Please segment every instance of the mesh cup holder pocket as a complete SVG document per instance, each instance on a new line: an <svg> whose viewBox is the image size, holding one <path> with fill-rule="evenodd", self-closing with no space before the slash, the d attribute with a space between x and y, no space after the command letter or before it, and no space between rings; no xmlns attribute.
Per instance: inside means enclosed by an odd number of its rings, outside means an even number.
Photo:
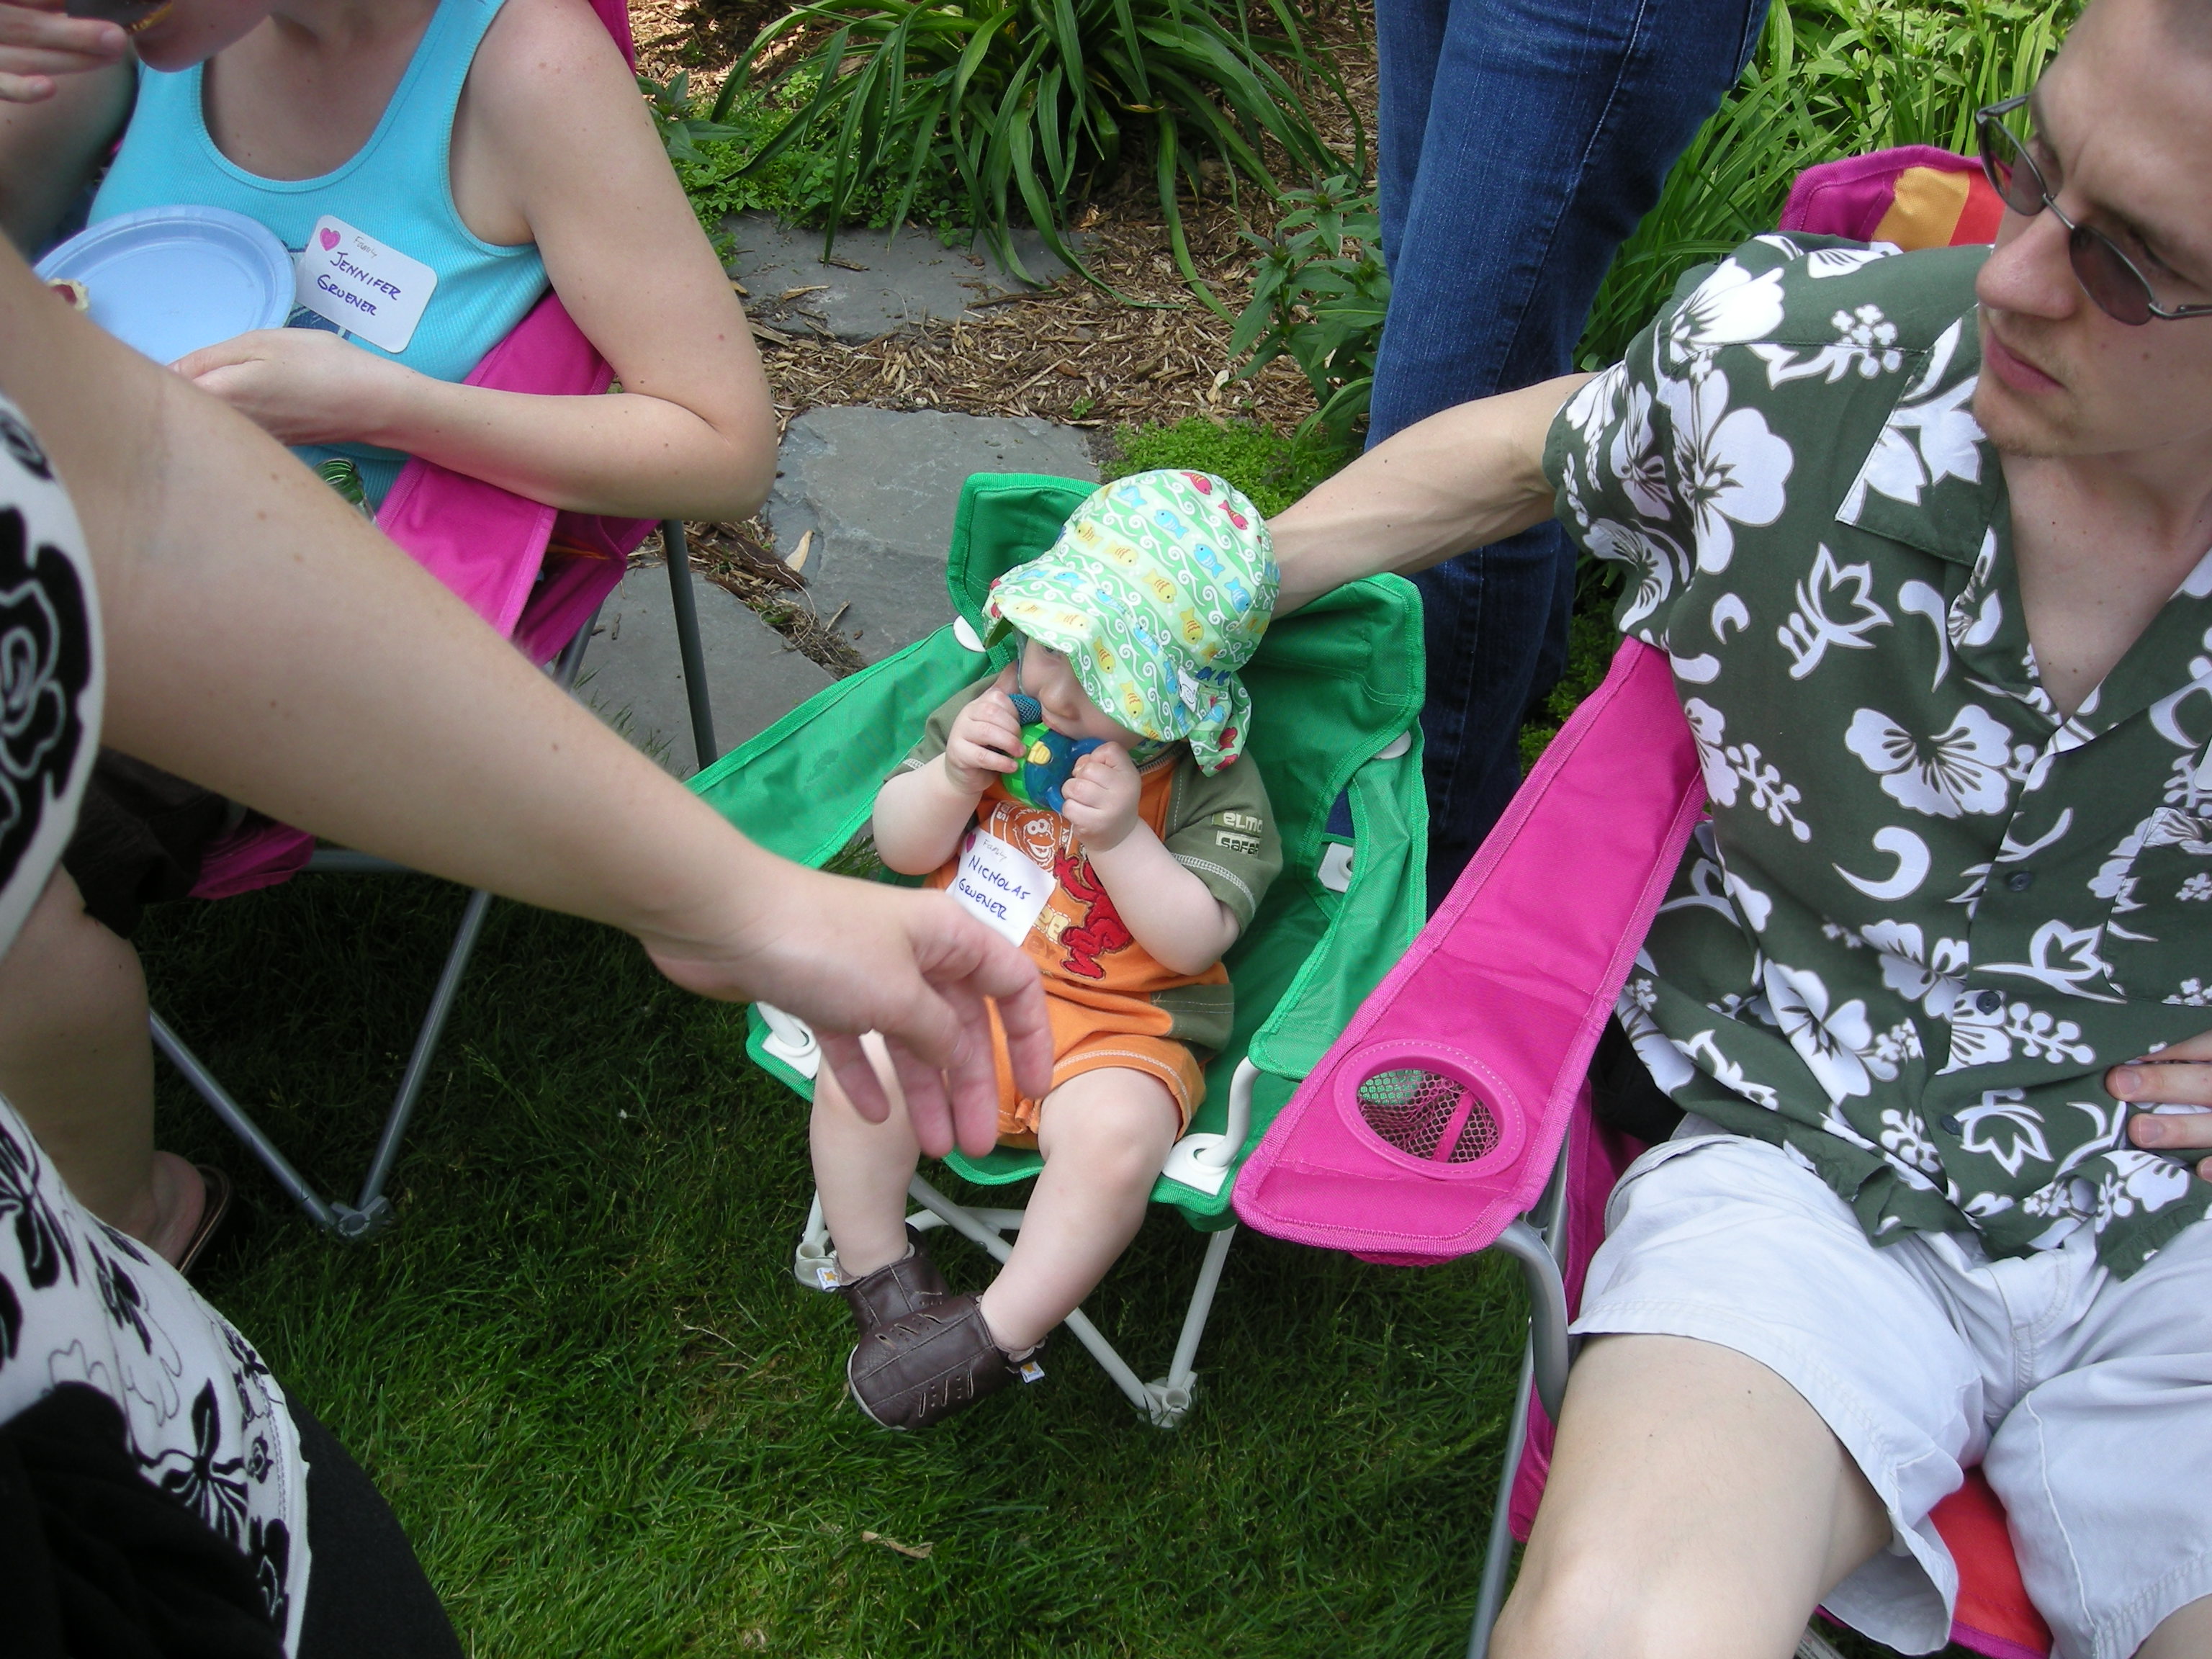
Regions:
<svg viewBox="0 0 2212 1659"><path fill-rule="evenodd" d="M1379 1065L1348 1095L1337 1095L1360 1127L1396 1155L1433 1166L1473 1166L1509 1159L1520 1146L1520 1128L1509 1103L1502 1114L1492 1090L1470 1081L1455 1063L1412 1053L1396 1056L1376 1052L1369 1063Z"/></svg>

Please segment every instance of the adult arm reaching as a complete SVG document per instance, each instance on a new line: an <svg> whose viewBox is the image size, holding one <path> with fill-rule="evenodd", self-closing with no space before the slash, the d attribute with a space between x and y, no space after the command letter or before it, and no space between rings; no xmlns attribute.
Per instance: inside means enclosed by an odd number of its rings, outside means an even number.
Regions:
<svg viewBox="0 0 2212 1659"><path fill-rule="evenodd" d="M939 896L884 889L801 870L758 848L567 697L249 422L100 334L47 295L12 252L0 251L0 391L22 408L77 505L99 581L108 648L107 742L286 821L444 877L616 926L638 937L661 970L690 990L731 1000L769 997L823 1028L827 1057L865 1111L889 1109L854 1039L871 1028L886 1035L926 1146L987 1150L995 1138L996 1099L984 998L997 999L1022 1086L1044 1091L1050 1061L1042 995L1029 960Z"/></svg>
<svg viewBox="0 0 2212 1659"><path fill-rule="evenodd" d="M1368 452L1269 522L1282 579L1275 613L1285 614L1342 583L1382 572L1409 574L1538 524L1553 515L1553 492L1541 466L1547 435L1559 410L1592 376L1579 373L1458 406L1419 422Z"/></svg>

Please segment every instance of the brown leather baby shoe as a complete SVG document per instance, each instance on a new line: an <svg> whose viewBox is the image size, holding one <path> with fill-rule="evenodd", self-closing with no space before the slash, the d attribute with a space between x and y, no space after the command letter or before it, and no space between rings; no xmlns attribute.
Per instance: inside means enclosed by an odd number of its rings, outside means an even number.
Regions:
<svg viewBox="0 0 2212 1659"><path fill-rule="evenodd" d="M862 1335L886 1322L899 1319L949 1295L949 1288L927 1252L921 1234L909 1224L906 1230L909 1243L909 1254L857 1279L841 1279L836 1288L850 1307Z"/></svg>
<svg viewBox="0 0 2212 1659"><path fill-rule="evenodd" d="M848 1359L848 1386L865 1414L882 1426L902 1430L927 1427L1012 1382L1038 1380L1043 1374L1032 1354L1017 1361L996 1345L974 1295L951 1296L867 1331Z"/></svg>

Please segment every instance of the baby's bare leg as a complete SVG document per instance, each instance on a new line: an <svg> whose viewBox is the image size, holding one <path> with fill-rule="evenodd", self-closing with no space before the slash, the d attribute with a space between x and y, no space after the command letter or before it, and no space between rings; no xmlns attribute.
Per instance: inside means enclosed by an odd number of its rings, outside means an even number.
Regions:
<svg viewBox="0 0 2212 1659"><path fill-rule="evenodd" d="M866 1122L854 1109L826 1066L817 1075L811 1127L812 1164L825 1222L836 1248L840 1270L848 1277L860 1277L904 1256L908 1244L904 1223L908 1185L918 1163L919 1146L882 1040L872 1032L861 1040L890 1104L890 1115L881 1125Z"/></svg>
<svg viewBox="0 0 2212 1659"><path fill-rule="evenodd" d="M1079 1074L1056 1089L1044 1102L1038 1139L1045 1165L1036 1182L1012 1255L981 1300L984 1318L1000 1346L1017 1352L1038 1343L1093 1290L1137 1232L1144 1218L1150 1192L1177 1133L1181 1116L1167 1088L1150 1074L1127 1069L1104 1069Z"/></svg>

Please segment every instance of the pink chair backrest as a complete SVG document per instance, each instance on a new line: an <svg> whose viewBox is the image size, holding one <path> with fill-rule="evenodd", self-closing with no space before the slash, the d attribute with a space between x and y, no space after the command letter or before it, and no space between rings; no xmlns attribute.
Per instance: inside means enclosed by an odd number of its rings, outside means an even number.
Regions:
<svg viewBox="0 0 2212 1659"><path fill-rule="evenodd" d="M377 514L378 527L537 663L550 661L621 580L629 553L651 532L653 522L562 512L415 457L404 466ZM467 385L545 395L598 396L611 384L611 370L570 317L557 295L549 292L465 378ZM304 866L313 849L313 836L286 825L254 823L209 848L191 894L204 900L228 896L281 883ZM594 9L629 64L635 63L625 0L591 0Z"/></svg>

